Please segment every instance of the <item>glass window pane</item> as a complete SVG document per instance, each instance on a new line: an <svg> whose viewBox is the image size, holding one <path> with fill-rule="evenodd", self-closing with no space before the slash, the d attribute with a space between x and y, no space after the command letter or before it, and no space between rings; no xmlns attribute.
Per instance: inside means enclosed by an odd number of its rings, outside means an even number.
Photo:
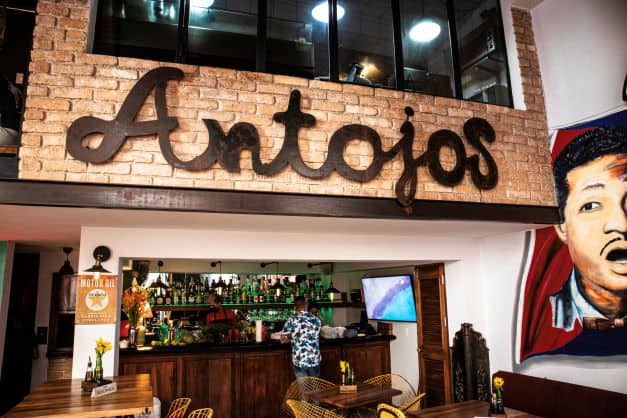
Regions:
<svg viewBox="0 0 627 418"><path fill-rule="evenodd" d="M463 98L488 103L511 106L507 76L506 48L502 41L502 22L497 5L497 0L481 0L477 2L460 1L455 1L455 15L458 38L462 88L463 92Z"/></svg>
<svg viewBox="0 0 627 418"><path fill-rule="evenodd" d="M190 9L188 39L187 61L194 64L251 70L255 70L258 0L190 0L191 5Z"/></svg>
<svg viewBox="0 0 627 418"><path fill-rule="evenodd" d="M339 43L338 58L340 79L344 81L390 87L396 87L394 57L393 24L391 2L387 0L340 0L338 4L338 33ZM343 14L340 7L344 9Z"/></svg>
<svg viewBox="0 0 627 418"><path fill-rule="evenodd" d="M430 0L401 0L400 7L404 68L405 88L440 96L454 97L454 80L449 27L447 10L445 2Z"/></svg>
<svg viewBox="0 0 627 418"><path fill-rule="evenodd" d="M179 0L101 0L94 42L94 53L169 61L174 61L177 43L177 33L179 14Z"/></svg>
<svg viewBox="0 0 627 418"><path fill-rule="evenodd" d="M320 0L268 0L267 37L267 56L266 63L268 72L273 73L293 75L307 78L322 77L329 77L328 24L313 17L313 9L320 4Z"/></svg>

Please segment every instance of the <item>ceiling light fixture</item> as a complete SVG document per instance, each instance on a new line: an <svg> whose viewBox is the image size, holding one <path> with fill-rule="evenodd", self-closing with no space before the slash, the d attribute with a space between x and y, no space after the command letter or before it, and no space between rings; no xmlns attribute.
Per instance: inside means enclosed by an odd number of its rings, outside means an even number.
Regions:
<svg viewBox="0 0 627 418"><path fill-rule="evenodd" d="M412 41L419 43L426 43L431 41L438 37L441 31L441 28L439 24L431 20L423 20L412 27L409 32L409 36Z"/></svg>
<svg viewBox="0 0 627 418"><path fill-rule="evenodd" d="M190 7L205 8L209 8L213 5L214 1L215 0L191 0L190 5L192 6Z"/></svg>
<svg viewBox="0 0 627 418"><path fill-rule="evenodd" d="M329 17L328 1L324 1L315 6L312 10L312 16L318 21L324 23L328 23ZM342 19L345 14L345 9L341 6L337 4L337 20Z"/></svg>

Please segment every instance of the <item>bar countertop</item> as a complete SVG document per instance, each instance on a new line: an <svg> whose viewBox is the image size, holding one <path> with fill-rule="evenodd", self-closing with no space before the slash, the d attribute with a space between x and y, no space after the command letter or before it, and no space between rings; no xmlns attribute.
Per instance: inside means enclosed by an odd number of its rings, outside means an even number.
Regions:
<svg viewBox="0 0 627 418"><path fill-rule="evenodd" d="M156 347L147 346L136 349L120 349L119 351L121 356L139 356L149 354L167 354L184 353L223 352L268 350L287 350L291 347L289 343L283 344L276 340L269 340L258 343L254 342L245 343L225 344L194 343L183 346L170 346L166 347L162 346ZM351 338L320 339L321 347L332 346L338 346L348 344L365 343L381 341L390 341L397 338L392 335L386 335L377 334L373 335L353 337Z"/></svg>

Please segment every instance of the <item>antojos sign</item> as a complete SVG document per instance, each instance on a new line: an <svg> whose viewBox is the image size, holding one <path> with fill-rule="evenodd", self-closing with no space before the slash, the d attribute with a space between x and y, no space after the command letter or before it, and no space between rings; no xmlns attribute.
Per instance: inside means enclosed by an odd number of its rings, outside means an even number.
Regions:
<svg viewBox="0 0 627 418"><path fill-rule="evenodd" d="M66 143L69 154L78 160L91 163L106 163L119 151L128 137L147 135L157 135L161 152L168 164L175 168L196 171L209 169L217 162L230 173L240 172L240 157L243 150L250 150L252 157L252 167L255 173L267 176L276 175L288 166L301 175L313 179L322 179L328 177L335 171L344 178L355 182L366 183L379 176L384 164L401 155L403 170L395 185L396 197L401 205L408 208L415 198L418 180L417 168L424 165L432 177L439 183L446 186L454 186L462 182L465 172L469 170L471 182L479 189L485 190L494 188L498 181L498 171L496 163L484 143L493 143L496 138L494 129L485 119L474 117L467 120L463 125L464 136L476 153L468 155L465 144L459 135L449 129L441 129L431 134L425 152L414 159L412 150L415 132L411 119L415 112L410 106L404 109L406 119L400 128L401 139L388 150L383 150L380 136L373 128L359 124L345 125L334 132L329 141L326 159L320 167L313 168L305 163L299 150L299 130L313 127L317 121L313 115L302 112L300 107L301 95L299 90L291 91L287 111L273 114L273 120L285 126L284 139L280 151L272 161L265 163L260 158L260 138L255 125L244 122L235 123L226 135L216 119L202 119L209 134L209 144L204 152L188 161L183 161L175 155L168 135L178 127L178 118L168 116L165 90L168 80L183 80L184 72L177 68L161 67L150 71L139 80L129 93L114 120L108 121L92 116L84 116L74 121L68 131ZM365 169L357 169L347 163L344 152L349 142L356 140L368 142L373 151L372 161ZM134 121L153 88L157 119L145 121ZM440 155L444 147L449 148L455 156L455 164L449 170L442 165ZM102 143L93 149L83 146L82 140L93 134L103 134ZM485 166L485 175L479 168L481 158Z"/></svg>

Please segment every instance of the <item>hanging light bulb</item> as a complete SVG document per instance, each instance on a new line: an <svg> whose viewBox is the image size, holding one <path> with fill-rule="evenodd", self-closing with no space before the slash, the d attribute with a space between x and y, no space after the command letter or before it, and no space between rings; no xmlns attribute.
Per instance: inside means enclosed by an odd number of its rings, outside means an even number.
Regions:
<svg viewBox="0 0 627 418"><path fill-rule="evenodd" d="M328 1L324 1L315 6L312 10L312 16L318 21L324 23L328 23L329 16ZM345 14L345 9L338 4L337 7L337 20L342 19Z"/></svg>
<svg viewBox="0 0 627 418"><path fill-rule="evenodd" d="M422 43L426 43L431 41L435 39L441 33L441 28L439 24L431 20L423 20L419 22L410 29L409 36L414 42Z"/></svg>

